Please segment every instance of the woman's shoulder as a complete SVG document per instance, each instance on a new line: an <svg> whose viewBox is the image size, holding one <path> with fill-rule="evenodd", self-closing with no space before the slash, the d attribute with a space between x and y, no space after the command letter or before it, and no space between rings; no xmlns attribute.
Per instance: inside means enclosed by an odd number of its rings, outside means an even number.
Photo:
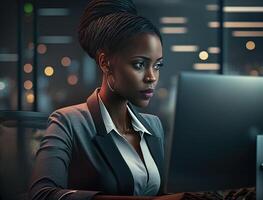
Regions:
<svg viewBox="0 0 263 200"><path fill-rule="evenodd" d="M49 117L49 121L57 120L64 121L77 121L86 120L90 118L91 118L90 113L88 109L87 102L73 105L60 108L52 112Z"/></svg>
<svg viewBox="0 0 263 200"><path fill-rule="evenodd" d="M87 113L88 109L87 104L86 102L78 104L77 104L64 107L56 109L53 113L57 113L56 112L66 115L68 115L77 114L75 113L86 111Z"/></svg>
<svg viewBox="0 0 263 200"><path fill-rule="evenodd" d="M155 115L146 113L138 113L149 123L154 123L158 122L159 124L160 120L159 117Z"/></svg>
<svg viewBox="0 0 263 200"><path fill-rule="evenodd" d="M154 131L159 135L156 136L161 137L163 137L163 127L161 121L158 116L151 114L143 113L139 113L146 121Z"/></svg>

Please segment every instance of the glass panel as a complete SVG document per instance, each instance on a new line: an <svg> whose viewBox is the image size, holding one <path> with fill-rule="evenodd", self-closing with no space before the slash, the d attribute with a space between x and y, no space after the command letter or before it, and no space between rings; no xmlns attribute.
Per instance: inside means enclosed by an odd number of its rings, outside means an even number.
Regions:
<svg viewBox="0 0 263 200"><path fill-rule="evenodd" d="M263 47L263 2L260 0L245 1L231 0L226 0L225 3L225 32L224 43L225 55L224 53L225 60L225 64L226 74L248 75L255 76L263 76L263 59L262 55Z"/></svg>
<svg viewBox="0 0 263 200"><path fill-rule="evenodd" d="M71 5L68 3L58 1L58 2L47 3L46 1L40 1L38 11L39 43L38 47L39 57L39 73L38 77L39 85L39 110L50 112L60 107L85 102L86 98L93 89L99 85L100 81L99 74L95 62L88 57L83 51L78 43L77 34L77 28L80 16L83 11L83 6L74 2Z"/></svg>
<svg viewBox="0 0 263 200"><path fill-rule="evenodd" d="M1 15L0 20L0 26L2 27L0 33L0 92L0 110L6 109L13 110L17 110L17 89L16 85L17 75L16 71L17 69L17 34L17 15L16 17L17 9L17 5L14 1L4 0L1 2L0 11Z"/></svg>

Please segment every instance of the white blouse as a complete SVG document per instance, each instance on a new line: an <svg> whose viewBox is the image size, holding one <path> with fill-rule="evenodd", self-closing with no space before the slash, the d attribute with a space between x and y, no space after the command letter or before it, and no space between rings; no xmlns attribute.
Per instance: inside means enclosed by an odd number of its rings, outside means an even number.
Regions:
<svg viewBox="0 0 263 200"><path fill-rule="evenodd" d="M100 108L104 124L106 128L107 133L111 135L113 139L123 158L127 164L133 176L134 182L134 195L143 196L153 196L157 194L159 190L160 184L160 175L157 167L148 148L147 144L144 138L144 134L152 135L142 124L136 117L132 112L128 106L127 106L129 113L132 118L132 125L134 130L139 134L141 139L140 141L140 145L144 160L145 166L143 162L136 151L130 143L119 133L110 116L98 93Z"/></svg>

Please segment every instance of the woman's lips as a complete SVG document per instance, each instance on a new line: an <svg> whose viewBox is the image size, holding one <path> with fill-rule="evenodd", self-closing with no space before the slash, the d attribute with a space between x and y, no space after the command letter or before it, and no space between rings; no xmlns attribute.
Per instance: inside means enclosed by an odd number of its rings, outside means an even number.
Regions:
<svg viewBox="0 0 263 200"><path fill-rule="evenodd" d="M140 91L140 92L146 100L147 99L148 99L152 97L153 95L153 91L155 90L151 89L146 89L148 90Z"/></svg>

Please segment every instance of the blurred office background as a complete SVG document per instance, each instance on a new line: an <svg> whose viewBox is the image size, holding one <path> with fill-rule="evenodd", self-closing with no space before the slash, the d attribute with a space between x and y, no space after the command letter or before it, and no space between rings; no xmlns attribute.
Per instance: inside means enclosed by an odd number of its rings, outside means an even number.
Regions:
<svg viewBox="0 0 263 200"><path fill-rule="evenodd" d="M49 113L58 108L84 102L94 89L100 85L101 79L101 74L94 61L87 56L78 44L77 29L80 16L88 0L68 1L70 0L57 1L51 0L27 1L2 0L0 10L1 17L0 22L0 110L16 110L37 111ZM162 0L134 0L140 14L151 19L160 30L163 36L165 65L161 70L161 75L158 88L149 106L140 111L156 114L161 118L165 128L169 133L175 108L176 84L178 74L183 71L192 71L206 73L257 76L263 76L263 0L252 0L248 1L238 0Z"/></svg>
<svg viewBox="0 0 263 200"><path fill-rule="evenodd" d="M66 0L41 0L35 1L31 0L2 0L0 8L0 111L9 110L39 111L49 114L54 110L61 107L84 102L96 87L100 86L101 74L94 61L87 56L78 44L77 29L79 18L88 0L78 0L74 1ZM161 75L158 88L148 107L139 110L158 115L161 119L167 134L171 133L175 108L177 75L183 71L190 71L200 73L255 76L263 76L263 0L257 0L197 0L134 0L140 14L152 20L162 33L164 42L164 66L161 70ZM5 135L0 133L0 159L1 163L9 159L11 154L16 154L16 141L22 138L15 135ZM36 151L39 141L39 131L32 131L33 135L23 147L29 148L32 154ZM1 173L6 174L3 167Z"/></svg>
<svg viewBox="0 0 263 200"><path fill-rule="evenodd" d="M85 101L86 97L100 84L101 74L93 60L88 57L79 46L77 36L77 26L87 0L69 1L70 0L56 1L52 0L26 1L2 0L0 10L1 15L0 22L1 29L0 46L0 110L36 110L50 113L57 108ZM244 1L240 0L227 0L223 1L215 0L134 0L138 8L140 14L149 18L158 26L163 36L165 65L162 70L158 89L148 108L143 111L161 115L164 124L168 123L167 116L172 114L174 110L176 91L175 87L178 73L182 71L193 71L205 73L217 73L254 76L263 76L263 2L259 0Z"/></svg>

